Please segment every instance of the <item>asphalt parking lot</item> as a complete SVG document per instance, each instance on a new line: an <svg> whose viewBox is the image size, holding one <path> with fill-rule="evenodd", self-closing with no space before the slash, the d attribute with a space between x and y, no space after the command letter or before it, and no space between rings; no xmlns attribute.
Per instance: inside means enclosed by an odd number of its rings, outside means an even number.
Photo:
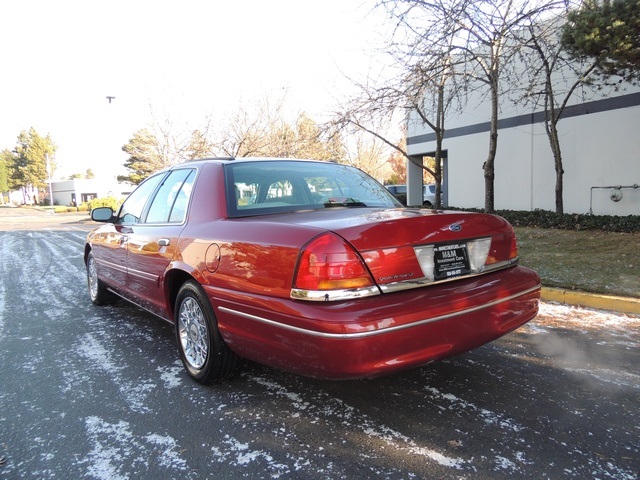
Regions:
<svg viewBox="0 0 640 480"><path fill-rule="evenodd" d="M598 478L637 479L640 471L640 430L638 419L640 400L640 318L543 302L540 315L523 328L475 351L404 373L371 380L331 382L310 379L249 363L238 377L223 386L204 387L192 382L182 369L174 343L172 327L124 302L101 308L91 305L86 292L82 251L84 237L91 226L85 213L66 216L15 213L0 217L0 433L0 478L132 478L378 478Z"/></svg>

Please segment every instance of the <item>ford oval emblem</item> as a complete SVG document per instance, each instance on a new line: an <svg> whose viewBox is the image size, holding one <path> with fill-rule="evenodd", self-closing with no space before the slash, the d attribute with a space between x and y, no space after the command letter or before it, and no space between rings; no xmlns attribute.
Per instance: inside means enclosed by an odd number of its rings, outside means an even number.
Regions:
<svg viewBox="0 0 640 480"><path fill-rule="evenodd" d="M458 223L454 223L449 226L449 230L453 231L454 232L458 232L462 230L462 226Z"/></svg>

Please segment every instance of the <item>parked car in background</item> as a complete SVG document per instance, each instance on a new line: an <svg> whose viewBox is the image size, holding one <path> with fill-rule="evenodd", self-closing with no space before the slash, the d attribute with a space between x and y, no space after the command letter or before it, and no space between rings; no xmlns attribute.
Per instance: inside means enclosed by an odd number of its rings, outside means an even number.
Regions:
<svg viewBox="0 0 640 480"><path fill-rule="evenodd" d="M424 184L423 187L423 206L430 207L435 205L436 184ZM407 185L384 185L403 205L407 205Z"/></svg>
<svg viewBox="0 0 640 480"><path fill-rule="evenodd" d="M84 251L90 300L100 306L120 296L173 323L180 357L188 373L199 383L216 383L236 373L243 358L312 377L339 379L376 376L418 366L476 348L519 327L537 315L541 284L536 273L519 265L515 230L501 217L476 213L405 209L386 188L358 169L337 163L296 160L239 158L190 161L150 176L125 200L117 213L106 207L93 209L91 219L104 223L87 235Z"/></svg>
<svg viewBox="0 0 640 480"><path fill-rule="evenodd" d="M431 207L435 205L436 188L436 184L424 184L423 187L423 206Z"/></svg>

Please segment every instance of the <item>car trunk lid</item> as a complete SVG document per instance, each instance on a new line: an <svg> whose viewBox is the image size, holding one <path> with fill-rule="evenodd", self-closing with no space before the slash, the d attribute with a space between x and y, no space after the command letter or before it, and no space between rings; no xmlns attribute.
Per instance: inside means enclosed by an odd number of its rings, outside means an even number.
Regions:
<svg viewBox="0 0 640 480"><path fill-rule="evenodd" d="M518 255L513 230L507 221L498 216L463 212L416 209L393 209L379 210L363 209L360 215L354 215L352 210L347 213L335 212L328 216L312 215L306 224L331 231L348 241L360 254L377 284L388 289L400 283L426 283L449 280L490 270L515 263Z"/></svg>

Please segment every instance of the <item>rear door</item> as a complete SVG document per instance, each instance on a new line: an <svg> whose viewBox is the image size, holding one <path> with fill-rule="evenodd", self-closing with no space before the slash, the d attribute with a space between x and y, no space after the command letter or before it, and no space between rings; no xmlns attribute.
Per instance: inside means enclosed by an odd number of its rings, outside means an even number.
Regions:
<svg viewBox="0 0 640 480"><path fill-rule="evenodd" d="M131 226L131 230L128 234L127 249L127 271L126 288L140 305L161 316L166 317L166 301L164 293L164 275L175 255L178 239L185 225L190 197L197 170L190 168L173 170L163 179L144 215L144 220Z"/></svg>

